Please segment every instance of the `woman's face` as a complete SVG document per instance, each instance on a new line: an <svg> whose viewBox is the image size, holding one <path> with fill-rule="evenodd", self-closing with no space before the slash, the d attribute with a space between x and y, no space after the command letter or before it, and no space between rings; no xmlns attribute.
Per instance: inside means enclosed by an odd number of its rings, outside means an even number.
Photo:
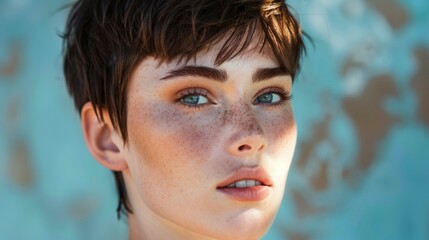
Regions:
<svg viewBox="0 0 429 240"><path fill-rule="evenodd" d="M128 94L128 144L120 149L128 165L124 175L134 215L129 216L135 219L141 235L166 237L177 236L189 239L205 236L220 239L259 239L265 234L273 221L282 199L287 175L295 147L297 132L291 104L289 98L292 88L291 76L280 70L278 64L271 55L252 49L220 65L213 64L219 48L215 48L200 53L195 59L183 64L169 63L160 64L153 58L147 58L138 67L130 80Z"/></svg>

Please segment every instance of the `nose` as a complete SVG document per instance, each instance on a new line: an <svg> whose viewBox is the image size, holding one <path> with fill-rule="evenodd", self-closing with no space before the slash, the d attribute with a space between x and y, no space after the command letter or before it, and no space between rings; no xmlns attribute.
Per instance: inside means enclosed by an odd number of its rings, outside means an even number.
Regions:
<svg viewBox="0 0 429 240"><path fill-rule="evenodd" d="M228 148L228 152L233 155L238 156L250 156L255 155L264 151L266 147L266 142L262 135L258 134L250 134L252 135L242 136L231 144Z"/></svg>
<svg viewBox="0 0 429 240"><path fill-rule="evenodd" d="M264 151L267 146L267 142L264 131L259 121L252 111L252 110L247 108L246 111L242 108L240 112L233 111L229 112L231 121L232 128L232 132L227 143L227 150L231 155L240 156L249 156L257 154Z"/></svg>

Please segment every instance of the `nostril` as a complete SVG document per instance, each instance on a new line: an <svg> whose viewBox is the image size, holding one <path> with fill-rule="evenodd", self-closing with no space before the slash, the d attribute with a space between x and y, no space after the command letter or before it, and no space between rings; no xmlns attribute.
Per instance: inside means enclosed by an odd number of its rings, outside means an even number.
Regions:
<svg viewBox="0 0 429 240"><path fill-rule="evenodd" d="M240 151L251 150L251 147L248 145L242 145L237 149Z"/></svg>

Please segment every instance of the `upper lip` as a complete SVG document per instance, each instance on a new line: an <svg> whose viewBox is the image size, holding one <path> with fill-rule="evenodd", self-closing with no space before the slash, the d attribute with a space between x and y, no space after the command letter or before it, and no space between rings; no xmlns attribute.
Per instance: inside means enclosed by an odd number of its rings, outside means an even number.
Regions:
<svg viewBox="0 0 429 240"><path fill-rule="evenodd" d="M262 183L262 185L268 186L272 186L272 181L270 177L266 171L263 168L259 167L242 167L237 170L224 180L217 185L217 188L223 188L235 182L242 180L256 180Z"/></svg>

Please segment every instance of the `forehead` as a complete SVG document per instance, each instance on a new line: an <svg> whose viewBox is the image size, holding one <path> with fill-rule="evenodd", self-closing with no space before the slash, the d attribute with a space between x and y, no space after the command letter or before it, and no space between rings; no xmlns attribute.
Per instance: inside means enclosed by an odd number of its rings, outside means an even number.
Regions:
<svg viewBox="0 0 429 240"><path fill-rule="evenodd" d="M153 57L149 57L142 61L136 70L136 75L140 78L153 78L160 79L166 76L170 72L177 69L182 69L183 67L190 66L206 67L220 70L228 76L241 71L241 74L250 73L262 68L272 68L279 67L279 64L270 49L264 48L263 49L258 46L250 46L238 54L229 58L222 62L216 63L216 59L222 46L219 44L209 48L205 49L199 52L189 60L177 59L167 62L161 60Z"/></svg>
<svg viewBox="0 0 429 240"><path fill-rule="evenodd" d="M228 53L229 57L222 61L216 61L228 45L229 36L227 35L220 40L214 41L191 57L179 57L169 60L167 60L151 56L146 57L136 68L132 77L129 89L136 87L136 82L135 78L139 79L137 85L147 81L143 79L160 79L164 77L171 71L186 66L202 66L224 70L229 75L233 72L238 72L244 70L249 71L250 69L279 67L280 66L269 44L264 44L263 35L255 33L250 41L246 43L244 39L241 39L242 43L236 51L236 53Z"/></svg>

